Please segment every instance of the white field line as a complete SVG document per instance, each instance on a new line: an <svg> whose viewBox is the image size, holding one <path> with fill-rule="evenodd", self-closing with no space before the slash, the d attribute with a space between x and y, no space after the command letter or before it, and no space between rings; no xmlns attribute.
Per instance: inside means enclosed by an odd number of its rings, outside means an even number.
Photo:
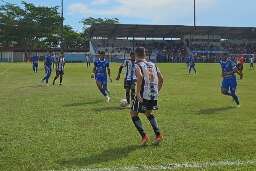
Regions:
<svg viewBox="0 0 256 171"><path fill-rule="evenodd" d="M256 168L256 160L250 160L246 161L238 160L236 161L218 161L199 163L195 162L187 163L176 163L160 165L156 165L148 166L144 165L134 166L121 167L117 168L98 168L92 169L94 168L73 169L65 169L61 171L133 171L144 170L151 171L156 170L154 171L165 170L185 169L205 169L213 167L217 167L221 168L224 167L228 167L251 166L255 166ZM56 170L49 170L52 171L58 171Z"/></svg>

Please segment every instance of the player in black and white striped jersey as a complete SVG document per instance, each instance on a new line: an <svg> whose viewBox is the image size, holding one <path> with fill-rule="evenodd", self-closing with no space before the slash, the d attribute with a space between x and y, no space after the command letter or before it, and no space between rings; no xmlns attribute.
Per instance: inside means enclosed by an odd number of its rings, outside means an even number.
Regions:
<svg viewBox="0 0 256 171"><path fill-rule="evenodd" d="M62 85L63 77L64 73L65 61L64 57L64 53L62 52L60 57L57 57L56 62L56 75L53 81L53 85L55 85L55 81L60 77L60 80L59 85Z"/></svg>
<svg viewBox="0 0 256 171"><path fill-rule="evenodd" d="M141 47L135 50L136 62L136 67L135 71L137 80L136 93L136 97L132 104L131 110L130 112L132 120L135 126L140 134L142 138L141 145L146 145L149 139L143 128L141 121L138 115L140 113L144 113L148 119L154 131L156 137L154 143L159 144L162 139L162 134L161 136L160 130L155 117L153 111L158 109L157 100L158 102L159 91L161 90L163 83L163 77L160 71L154 63L150 62L145 59L146 57L145 48Z"/></svg>
<svg viewBox="0 0 256 171"><path fill-rule="evenodd" d="M130 59L126 60L120 65L118 74L116 80L120 80L120 76L123 68L125 68L124 88L126 91L126 99L128 103L129 106L132 99L133 100L135 96L135 87L136 83L135 66L135 54L132 52L130 55Z"/></svg>

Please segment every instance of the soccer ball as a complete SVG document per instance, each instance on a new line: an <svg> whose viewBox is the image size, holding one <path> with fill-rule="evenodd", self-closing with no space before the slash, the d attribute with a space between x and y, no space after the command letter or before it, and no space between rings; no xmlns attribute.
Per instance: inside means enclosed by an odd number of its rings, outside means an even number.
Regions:
<svg viewBox="0 0 256 171"><path fill-rule="evenodd" d="M125 107L129 104L128 103L126 99L121 99L120 101L120 105L121 107Z"/></svg>

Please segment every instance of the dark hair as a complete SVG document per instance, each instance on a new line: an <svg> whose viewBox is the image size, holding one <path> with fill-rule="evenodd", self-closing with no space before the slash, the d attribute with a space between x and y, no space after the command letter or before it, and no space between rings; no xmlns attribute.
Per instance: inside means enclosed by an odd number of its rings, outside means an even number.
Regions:
<svg viewBox="0 0 256 171"><path fill-rule="evenodd" d="M100 53L101 55L105 55L105 51L101 51Z"/></svg>
<svg viewBox="0 0 256 171"><path fill-rule="evenodd" d="M139 47L135 49L135 55L139 57L145 57L146 55L145 48L143 47Z"/></svg>

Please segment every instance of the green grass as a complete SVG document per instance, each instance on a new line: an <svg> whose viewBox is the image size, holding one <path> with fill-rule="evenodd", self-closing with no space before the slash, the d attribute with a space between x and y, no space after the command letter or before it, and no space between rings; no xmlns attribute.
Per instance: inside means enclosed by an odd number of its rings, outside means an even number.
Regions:
<svg viewBox="0 0 256 171"><path fill-rule="evenodd" d="M185 64L158 64L166 80L159 100L160 108L156 115L161 129L165 138L161 146L138 147L140 138L129 117L129 109L119 109L119 101L124 95L122 81L115 81L109 85L111 92L112 100L110 104L106 104L104 99L97 90L94 82L90 77L91 69L87 69L81 64L67 64L65 73L63 86L40 86L40 80L43 75L43 69L37 74L33 74L30 64L0 64L0 170L54 170L92 168L118 168L134 166L157 166L173 163L231 161L240 161L256 160L256 114L255 110L256 98L256 72L245 68L245 79L239 82L238 93L241 99L241 108L233 108L231 99L220 94L220 70L218 64L198 64L198 75L190 76L186 74ZM256 170L256 163L249 165L238 166L210 167L205 170ZM153 140L153 133L147 120L141 115L144 127ZM118 64L112 64L112 75L116 75Z"/></svg>

